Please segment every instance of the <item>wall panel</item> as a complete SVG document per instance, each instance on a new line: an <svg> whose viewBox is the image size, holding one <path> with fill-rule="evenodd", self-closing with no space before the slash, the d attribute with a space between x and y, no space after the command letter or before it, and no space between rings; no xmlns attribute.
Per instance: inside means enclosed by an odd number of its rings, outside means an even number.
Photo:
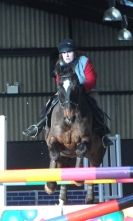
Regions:
<svg viewBox="0 0 133 221"><path fill-rule="evenodd" d="M0 115L5 115L7 118L7 137L8 141L12 141L29 140L29 138L27 138L22 135L22 131L28 127L29 125L34 124L39 120L41 110L44 104L48 100L48 96L47 98L41 97L7 97L5 98L0 98Z"/></svg>
<svg viewBox="0 0 133 221"><path fill-rule="evenodd" d="M110 26L108 26L108 23L98 24L94 22L93 23L91 22L79 19L73 19L72 22L72 28L73 26L72 33L73 37L78 44L80 44L81 47L98 47L117 46L121 46L132 45L132 41L119 41L117 40L117 36L119 28L115 28Z"/></svg>
<svg viewBox="0 0 133 221"><path fill-rule="evenodd" d="M86 54L91 58L93 64L94 64L97 74L97 88L98 90L111 91L124 91L133 90L133 64L132 60L133 56L133 50L125 50L121 51L115 50L103 51L105 50L102 50L98 51L91 51Z"/></svg>
<svg viewBox="0 0 133 221"><path fill-rule="evenodd" d="M1 30L0 39L0 48L23 48L28 47L26 48L39 47L54 47L58 44L59 40L59 39L63 38L69 34L68 31L68 18L61 16L62 15L52 14L48 13L42 10L30 8L31 7L19 6L17 5L0 2L0 27L2 31Z"/></svg>
<svg viewBox="0 0 133 221"><path fill-rule="evenodd" d="M4 93L6 89L6 83L13 84L18 81L20 84L20 89L21 93L30 93L35 92L33 93L40 92L48 92L55 91L55 83L50 72L50 58L48 55L47 57L41 56L36 57L32 56L34 57L4 57L0 58L0 77L1 81L0 88L0 93Z"/></svg>
<svg viewBox="0 0 133 221"><path fill-rule="evenodd" d="M111 135L120 134L122 139L133 139L133 113L132 109L133 105L133 95L122 95L124 96L118 95L101 95L97 98L99 106L107 113L110 118L110 120L108 120L108 124L111 129Z"/></svg>

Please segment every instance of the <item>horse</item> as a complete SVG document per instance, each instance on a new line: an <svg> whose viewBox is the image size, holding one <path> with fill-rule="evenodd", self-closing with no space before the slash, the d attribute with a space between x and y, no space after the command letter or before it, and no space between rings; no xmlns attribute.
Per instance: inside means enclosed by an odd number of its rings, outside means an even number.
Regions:
<svg viewBox="0 0 133 221"><path fill-rule="evenodd" d="M45 130L45 140L48 147L50 159L50 164L49 168L64 168L70 167L70 159L75 159L75 167L82 167L84 157L88 158L88 163L90 167L99 167L103 159L106 149L103 144L101 137L95 133L93 126L93 111L88 101L88 95L84 92L84 88L80 83L76 74L73 67L68 68L70 69L62 70L59 76L60 80L57 89L58 102L57 103L52 110L50 127ZM93 189L93 185L87 183L87 191L85 199L85 204L93 203L94 197ZM59 201L64 205L67 201L67 188L65 185L61 185L60 190ZM49 194L53 193L57 187L57 182L47 182L44 187L46 192ZM75 185L79 186L79 185L84 183L80 182L75 182Z"/></svg>

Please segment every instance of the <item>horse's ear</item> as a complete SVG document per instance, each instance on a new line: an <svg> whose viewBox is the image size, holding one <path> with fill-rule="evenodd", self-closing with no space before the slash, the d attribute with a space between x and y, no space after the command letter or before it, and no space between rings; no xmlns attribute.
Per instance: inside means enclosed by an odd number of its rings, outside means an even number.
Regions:
<svg viewBox="0 0 133 221"><path fill-rule="evenodd" d="M60 61L56 64L55 68L55 72L60 75L64 75L65 70L64 72L66 65L61 61Z"/></svg>
<svg viewBox="0 0 133 221"><path fill-rule="evenodd" d="M54 71L56 71L54 72L59 74L61 71L61 67L59 62L58 62L55 67Z"/></svg>
<svg viewBox="0 0 133 221"><path fill-rule="evenodd" d="M62 63L64 62L58 61L60 62L56 62L58 63L56 64L54 72L58 74L58 75L62 75L75 74L75 64L74 63L66 64Z"/></svg>
<svg viewBox="0 0 133 221"><path fill-rule="evenodd" d="M72 62L71 68L73 73L75 74L75 66L77 66L73 63Z"/></svg>

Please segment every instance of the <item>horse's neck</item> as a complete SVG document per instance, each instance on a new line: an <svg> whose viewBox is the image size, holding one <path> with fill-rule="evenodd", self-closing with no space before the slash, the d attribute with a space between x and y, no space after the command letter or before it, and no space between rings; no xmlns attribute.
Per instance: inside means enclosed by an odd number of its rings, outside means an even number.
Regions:
<svg viewBox="0 0 133 221"><path fill-rule="evenodd" d="M60 102L59 102L55 105L54 110L54 115L56 115L55 121L56 119L57 121L60 120L60 122L63 118L64 119L63 109L62 108Z"/></svg>
<svg viewBox="0 0 133 221"><path fill-rule="evenodd" d="M89 95L87 94L83 91L82 91L80 96L79 99L79 109L82 116L88 114L88 115L92 114L92 109L90 105L89 99Z"/></svg>

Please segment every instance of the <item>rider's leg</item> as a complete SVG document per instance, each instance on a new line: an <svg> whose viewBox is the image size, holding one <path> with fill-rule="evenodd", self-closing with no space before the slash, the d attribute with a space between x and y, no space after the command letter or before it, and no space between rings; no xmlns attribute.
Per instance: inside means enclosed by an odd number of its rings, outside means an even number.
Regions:
<svg viewBox="0 0 133 221"><path fill-rule="evenodd" d="M37 124L30 125L27 129L22 132L24 136L28 136L33 138L37 136L42 130L45 125L46 117L46 108L44 105L43 110L43 115L41 114L42 117Z"/></svg>
<svg viewBox="0 0 133 221"><path fill-rule="evenodd" d="M105 146L103 147L107 147L113 144L113 143L109 137L110 131L111 130L107 127L106 122L106 120L104 118L98 117L100 118L100 121L96 120L94 124L94 127L95 133L101 137L103 145ZM103 120L102 122L101 120L102 118Z"/></svg>
<svg viewBox="0 0 133 221"><path fill-rule="evenodd" d="M109 137L110 131L110 130L107 125L107 119L106 119L107 117L103 115L103 113L101 113L101 116L100 113L101 112L98 112L99 114L98 113L96 118L94 118L94 124L93 126L95 133L101 137L103 145L105 146L103 147L107 147L113 144L113 143ZM102 110L100 111L102 112Z"/></svg>
<svg viewBox="0 0 133 221"><path fill-rule="evenodd" d="M103 136L102 137L102 141L105 148L111 146L113 143L110 138L109 138L107 134Z"/></svg>
<svg viewBox="0 0 133 221"><path fill-rule="evenodd" d="M55 95L51 97L49 101L47 102L46 106L44 106L41 113L41 117L38 123L30 126L25 130L21 133L23 133L23 135L33 137L33 138L36 137L42 130L44 126L45 128L46 123L46 119L49 114L50 116L50 114L52 110L52 109L58 101L57 93L56 95L55 93Z"/></svg>
<svg viewBox="0 0 133 221"><path fill-rule="evenodd" d="M32 137L33 138L37 136L42 130L45 125L46 117L45 115L44 118L43 118L36 124L30 126L25 130L21 133L23 133L23 135Z"/></svg>

